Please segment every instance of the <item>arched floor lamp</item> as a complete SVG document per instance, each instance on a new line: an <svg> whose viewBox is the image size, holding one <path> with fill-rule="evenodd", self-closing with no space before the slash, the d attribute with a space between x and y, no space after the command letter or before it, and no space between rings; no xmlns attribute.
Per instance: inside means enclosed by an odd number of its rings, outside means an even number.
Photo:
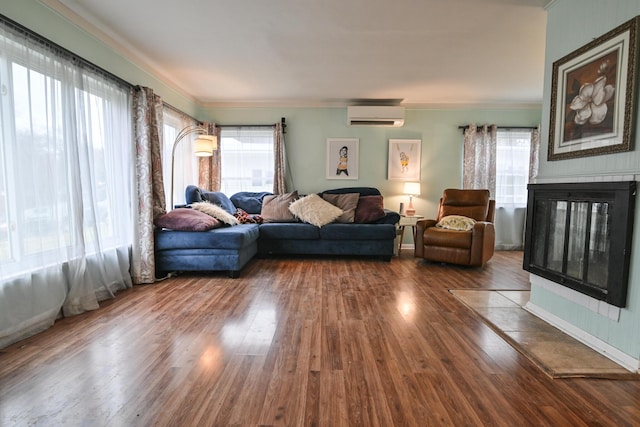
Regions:
<svg viewBox="0 0 640 427"><path fill-rule="evenodd" d="M217 137L214 135L209 135L207 131L204 127L197 125L191 125L182 129L178 134L173 145L172 152L170 203L170 207L173 211L174 206L173 202L174 188L175 156L176 148L179 142L187 136L195 133L200 134L194 142L194 155L198 157L208 157L213 155L213 151L217 149Z"/></svg>

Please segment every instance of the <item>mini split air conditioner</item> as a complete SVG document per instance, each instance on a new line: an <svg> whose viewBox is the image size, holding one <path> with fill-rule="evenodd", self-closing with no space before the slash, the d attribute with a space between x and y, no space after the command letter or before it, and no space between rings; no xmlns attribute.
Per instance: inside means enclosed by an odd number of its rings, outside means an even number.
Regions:
<svg viewBox="0 0 640 427"><path fill-rule="evenodd" d="M404 107L396 106L349 106L347 111L348 119L348 124L351 126L378 126L401 127L404 123L405 112Z"/></svg>

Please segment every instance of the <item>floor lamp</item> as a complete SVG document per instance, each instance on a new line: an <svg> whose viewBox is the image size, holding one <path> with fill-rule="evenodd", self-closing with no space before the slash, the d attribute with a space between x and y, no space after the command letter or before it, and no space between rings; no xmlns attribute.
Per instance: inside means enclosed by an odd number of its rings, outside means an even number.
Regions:
<svg viewBox="0 0 640 427"><path fill-rule="evenodd" d="M213 151L217 149L217 137L214 135L209 135L207 131L204 127L196 125L192 125L184 128L179 132L174 142L172 150L171 178L170 201L170 209L173 209L174 182L175 162L175 154L178 143L187 136L195 133L199 134L198 138L194 141L194 155L198 157L208 157L213 155Z"/></svg>

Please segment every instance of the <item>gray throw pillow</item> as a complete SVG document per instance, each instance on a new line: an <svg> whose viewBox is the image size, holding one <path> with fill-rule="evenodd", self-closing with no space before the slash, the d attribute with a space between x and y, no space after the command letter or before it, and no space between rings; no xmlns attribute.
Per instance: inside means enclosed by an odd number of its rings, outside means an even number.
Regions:
<svg viewBox="0 0 640 427"><path fill-rule="evenodd" d="M263 222L297 222L295 216L289 211L289 205L294 201L298 199L298 194L296 190L294 192L277 195L268 195L263 198L262 205L262 209L260 215L263 219Z"/></svg>

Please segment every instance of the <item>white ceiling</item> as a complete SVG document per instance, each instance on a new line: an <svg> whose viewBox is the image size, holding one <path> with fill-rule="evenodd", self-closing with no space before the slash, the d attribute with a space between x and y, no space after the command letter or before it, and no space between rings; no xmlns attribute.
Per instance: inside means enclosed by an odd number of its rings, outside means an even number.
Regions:
<svg viewBox="0 0 640 427"><path fill-rule="evenodd" d="M449 105L453 104L512 105L540 104L542 99L547 0L171 0L42 0L48 5L59 11L118 50L121 54L204 105L263 105L267 106L346 105L368 100L407 105Z"/></svg>

